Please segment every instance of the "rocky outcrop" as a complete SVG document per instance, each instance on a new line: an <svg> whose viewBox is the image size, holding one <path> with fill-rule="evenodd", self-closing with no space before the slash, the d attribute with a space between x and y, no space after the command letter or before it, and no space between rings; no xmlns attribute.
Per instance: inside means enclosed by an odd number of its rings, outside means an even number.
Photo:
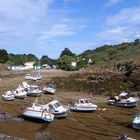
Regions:
<svg viewBox="0 0 140 140"><path fill-rule="evenodd" d="M0 134L0 140L26 140L28 139L18 138L13 136L3 135L5 134Z"/></svg>

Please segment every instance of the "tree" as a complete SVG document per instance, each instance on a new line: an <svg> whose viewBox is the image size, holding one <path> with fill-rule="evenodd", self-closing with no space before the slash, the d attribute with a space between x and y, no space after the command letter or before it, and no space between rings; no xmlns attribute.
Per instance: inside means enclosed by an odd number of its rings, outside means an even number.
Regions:
<svg viewBox="0 0 140 140"><path fill-rule="evenodd" d="M66 70L72 70L77 69L71 65L72 64L70 63L75 61L75 58L71 56L63 55L65 56L60 57L59 60L58 64L61 69Z"/></svg>
<svg viewBox="0 0 140 140"><path fill-rule="evenodd" d="M134 40L134 45L138 45L140 41L139 39L135 39L137 40Z"/></svg>
<svg viewBox="0 0 140 140"><path fill-rule="evenodd" d="M25 62L32 62L30 61L38 62L38 59L35 55L31 54L25 55L27 54L15 54L17 55L13 54L9 54L8 58L9 56L9 62L13 65L24 65Z"/></svg>
<svg viewBox="0 0 140 140"><path fill-rule="evenodd" d="M68 48L65 48L62 52L60 56L61 57L66 55L67 56L73 56L74 58L75 54L71 52Z"/></svg>
<svg viewBox="0 0 140 140"><path fill-rule="evenodd" d="M41 65L44 64L52 65L52 63L48 56L46 55L44 55L42 56L40 62L41 60Z"/></svg>
<svg viewBox="0 0 140 140"><path fill-rule="evenodd" d="M6 63L8 60L8 54L6 50L2 49L0 49L0 63Z"/></svg>

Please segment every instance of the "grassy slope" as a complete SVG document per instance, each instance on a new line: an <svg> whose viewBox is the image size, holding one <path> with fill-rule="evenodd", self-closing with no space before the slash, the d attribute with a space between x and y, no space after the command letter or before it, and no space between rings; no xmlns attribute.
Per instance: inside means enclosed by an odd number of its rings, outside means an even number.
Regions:
<svg viewBox="0 0 140 140"><path fill-rule="evenodd" d="M86 51L79 55L86 58L93 58L95 64L104 64L109 62L110 64L110 62L126 60L140 60L140 44L139 42L136 46L133 42L131 43L124 43L117 45L112 46L110 45L111 46L106 45L90 51L91 50Z"/></svg>
<svg viewBox="0 0 140 140"><path fill-rule="evenodd" d="M59 89L63 89L77 91L81 91L85 92L87 91L99 94L112 94L117 93L123 90L138 90L134 87L136 79L132 82L133 81L129 79L131 78L126 77L120 73L113 70L112 72L113 65L114 63L127 61L132 60L136 63L140 64L140 43L136 44L135 45L133 41L132 43L123 43L118 45L112 46L103 46L94 50L88 50L79 55L80 56L86 58L93 58L95 64L93 66L87 67L87 68L83 70L87 72L81 73L79 71L79 74L71 76L68 78L66 78L54 80ZM91 81L87 78L92 75L94 75L97 77L101 77L105 80L101 81L99 80L95 81ZM136 78L139 74L140 72L140 68L137 73L134 72ZM109 77L108 79L108 75L109 73Z"/></svg>

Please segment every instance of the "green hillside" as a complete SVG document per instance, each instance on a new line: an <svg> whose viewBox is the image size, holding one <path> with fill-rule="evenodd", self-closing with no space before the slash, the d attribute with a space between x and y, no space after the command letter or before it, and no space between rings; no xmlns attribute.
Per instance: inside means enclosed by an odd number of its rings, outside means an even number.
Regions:
<svg viewBox="0 0 140 140"><path fill-rule="evenodd" d="M116 45L105 45L97 48L93 50L87 50L82 53L78 55L77 55L72 52L67 48L64 49L58 59L52 59L47 56L48 55L43 55L40 60L34 55L32 54L8 54L6 50L2 49L0 49L0 59L1 63L5 64L6 63L10 65L22 65L26 62L31 61L35 61L38 65L39 61L41 65L46 64L50 65L51 66L55 65L64 70L77 70L81 68L86 67L89 65L94 65L107 64L114 63L118 62L131 60L139 62L140 58L140 40L138 39L137 39L133 42L124 42L120 44ZM70 64L73 62L77 62L76 68ZM89 60L91 60L90 64L89 61Z"/></svg>
<svg viewBox="0 0 140 140"><path fill-rule="evenodd" d="M138 58L140 61L140 43L139 39L138 39L133 42L129 43L122 43L118 45L105 45L95 49L96 50L87 50L78 56L82 57L87 58L85 59L92 58L93 60L95 65L96 64L102 64L113 61L121 61L131 59L137 60Z"/></svg>

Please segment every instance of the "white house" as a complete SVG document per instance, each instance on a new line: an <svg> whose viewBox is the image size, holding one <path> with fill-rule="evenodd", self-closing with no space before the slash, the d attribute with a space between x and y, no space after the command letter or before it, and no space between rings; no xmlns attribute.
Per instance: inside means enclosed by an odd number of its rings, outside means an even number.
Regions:
<svg viewBox="0 0 140 140"><path fill-rule="evenodd" d="M93 62L91 58L90 59L89 57L88 64L94 63Z"/></svg>
<svg viewBox="0 0 140 140"><path fill-rule="evenodd" d="M26 68L27 69L33 69L34 68L33 64L34 66L35 62L28 62L24 63L24 65Z"/></svg>
<svg viewBox="0 0 140 140"><path fill-rule="evenodd" d="M75 67L77 66L77 62L71 62L71 64L74 68Z"/></svg>
<svg viewBox="0 0 140 140"><path fill-rule="evenodd" d="M12 66L7 69L14 71L18 71L23 69L23 66Z"/></svg>
<svg viewBox="0 0 140 140"><path fill-rule="evenodd" d="M44 64L41 66L47 69L51 69L51 66L47 64Z"/></svg>

